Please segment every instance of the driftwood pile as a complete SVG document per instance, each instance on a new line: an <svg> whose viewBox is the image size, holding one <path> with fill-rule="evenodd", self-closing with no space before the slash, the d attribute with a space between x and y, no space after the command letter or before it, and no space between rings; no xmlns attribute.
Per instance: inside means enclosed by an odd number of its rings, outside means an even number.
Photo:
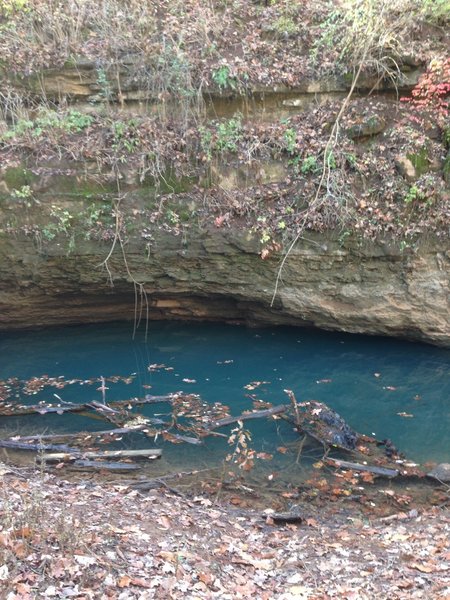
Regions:
<svg viewBox="0 0 450 600"><path fill-rule="evenodd" d="M97 417L117 425L112 429L88 432L49 434L44 433L31 436L16 436L8 439L0 440L0 447L37 453L36 461L50 466L54 464L66 463L73 469L99 469L118 472L133 471L141 468L142 463L138 464L128 461L141 459L152 460L162 457L162 450L157 448L134 450L100 451L95 446L99 444L112 443L121 439L124 434L140 433L153 441L159 437L166 441L202 445L204 438L213 435L223 436L215 430L240 421L268 417L285 412L288 407L283 405L241 414L237 416L224 415L226 407L219 407L219 412L206 410L207 405L195 394L174 393L164 396L145 395L145 397L107 403L95 401L79 404L62 401L56 404L42 402L36 405L16 405L11 402L0 407L0 416L19 416L74 413L79 415ZM136 405L170 403L172 407L171 419L167 421L157 418L144 417L131 411ZM186 416L192 418L191 423L180 423L179 419ZM184 431L189 431L192 435L184 435ZM126 459L112 462L111 459ZM195 419L190 413L194 413Z"/></svg>
<svg viewBox="0 0 450 600"><path fill-rule="evenodd" d="M423 477L427 474L419 468L417 464L407 460L399 452L388 438L381 441L373 437L358 433L351 428L339 414L325 404L317 401L297 402L292 390L285 390L291 402L291 417L299 433L305 434L324 446L324 460L327 465L339 469L368 472L376 476L391 478L400 476L407 477ZM329 451L334 448L350 456L356 461L350 461L329 457Z"/></svg>
<svg viewBox="0 0 450 600"><path fill-rule="evenodd" d="M298 403L292 391L285 390L291 403L245 412L237 416L231 416L227 407L218 403L212 407L201 400L198 395L179 392L163 396L147 396L109 403L94 401L82 404L63 402L53 404L42 402L36 405L16 405L11 402L0 407L0 416L11 416L73 413L100 418L113 424L114 428L98 431L61 434L46 434L31 436L18 436L0 441L0 447L19 450L29 450L37 453L36 460L49 466L64 463L75 469L102 469L116 472L138 470L145 461L161 458L161 449L124 450L100 451L98 445L117 441L125 435L138 433L145 436L153 444L158 438L175 443L187 443L201 445L208 436L229 437L216 431L223 427L251 419L268 418L281 418L292 424L300 435L308 437L324 447L324 463L334 468L369 472L375 476L388 477L422 477L426 475L416 465L405 460L389 440L380 441L356 432L333 410L323 403L313 401ZM147 417L131 412L137 405L169 403L172 409L166 420L154 417ZM329 453L332 448L351 457L351 461L330 457Z"/></svg>

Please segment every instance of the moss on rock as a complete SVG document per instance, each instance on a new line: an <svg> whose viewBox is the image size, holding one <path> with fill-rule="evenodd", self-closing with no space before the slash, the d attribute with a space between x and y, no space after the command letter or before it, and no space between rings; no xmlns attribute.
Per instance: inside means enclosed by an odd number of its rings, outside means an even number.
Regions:
<svg viewBox="0 0 450 600"><path fill-rule="evenodd" d="M1 178L4 182L10 191L15 190L19 190L25 186L29 186L39 178L31 171L20 166L18 167L9 167L4 173Z"/></svg>

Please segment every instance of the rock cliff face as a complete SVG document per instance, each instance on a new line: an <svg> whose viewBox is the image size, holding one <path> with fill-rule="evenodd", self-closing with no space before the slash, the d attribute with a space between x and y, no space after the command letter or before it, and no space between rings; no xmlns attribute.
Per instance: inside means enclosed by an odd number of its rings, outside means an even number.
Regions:
<svg viewBox="0 0 450 600"><path fill-rule="evenodd" d="M121 112L106 106L95 64L88 63L15 80L16 89L75 104L77 112L38 111L5 131L0 156L0 330L118 320L151 319L221 320L251 324L284 324L401 337L450 347L450 249L448 242L449 205L444 183L449 157L439 127L427 125L422 132L411 129L406 115L384 82L384 96L354 102L334 153L327 160L330 203L353 211L355 230L337 238L335 223L325 209L311 214L312 222L286 260L274 295L282 254L277 240L292 227L294 236L307 204L314 196L330 131L340 107L327 103L347 95L349 80L308 81L296 87L253 88L250 98L211 89L204 97L205 127L186 126L183 140L169 118L159 139L160 124L129 117L138 109L144 114L162 109L123 73L111 82L111 91L121 99ZM402 78L407 91L418 81L416 69ZM382 84L366 78L358 85L360 93ZM362 231L379 240L397 238L396 243L363 241ZM130 199L119 218L116 202ZM264 255L261 243L267 237L269 251ZM318 116L308 124L308 111ZM172 175L173 162L182 173ZM439 223L435 230L428 229L429 223Z"/></svg>
<svg viewBox="0 0 450 600"><path fill-rule="evenodd" d="M142 318L159 319L220 320L252 324L285 324L317 327L332 330L396 336L450 347L449 288L450 257L431 242L414 252L399 253L387 244L349 244L344 247L337 242L317 235L299 243L286 261L277 295L271 304L280 257L274 256L263 262L258 252L258 240L251 235L225 230L213 229L193 232L183 239L161 232L154 240L151 253L145 257L141 241L130 240L126 247L126 265L119 247L113 254L109 264L113 285L108 284L108 273L100 264L108 254L109 245L84 243L68 256L65 244L54 243L44 252L38 250L34 241L28 238L3 238L0 242L0 328L6 330L57 324L70 324L134 318L136 307Z"/></svg>

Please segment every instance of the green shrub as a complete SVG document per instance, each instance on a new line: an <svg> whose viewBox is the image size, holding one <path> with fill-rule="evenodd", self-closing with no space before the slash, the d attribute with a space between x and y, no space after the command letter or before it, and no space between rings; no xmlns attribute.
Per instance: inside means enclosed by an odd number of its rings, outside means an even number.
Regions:
<svg viewBox="0 0 450 600"><path fill-rule="evenodd" d="M221 89L225 89L230 88L234 90L236 89L237 85L235 77L231 76L229 66L224 65L213 71L212 75L212 79L215 84Z"/></svg>
<svg viewBox="0 0 450 600"><path fill-rule="evenodd" d="M237 152L237 145L242 136L242 119L241 115L236 115L236 116L224 122L218 124L216 132L217 136L215 144L216 151L224 152Z"/></svg>
<svg viewBox="0 0 450 600"><path fill-rule="evenodd" d="M289 154L294 154L296 148L297 140L297 134L296 130L292 128L287 128L289 129L286 129L283 135L284 140L286 145L286 149Z"/></svg>
<svg viewBox="0 0 450 600"><path fill-rule="evenodd" d="M95 119L91 116L72 109L67 112L60 112L46 108L40 110L37 116L33 121L25 118L21 118L16 121L13 127L2 134L1 139L7 140L22 137L28 133L35 137L39 137L53 130L62 130L68 133L78 133L89 127Z"/></svg>
<svg viewBox="0 0 450 600"><path fill-rule="evenodd" d="M0 0L0 16L4 16L8 17L16 13L25 12L29 12L29 4L28 0Z"/></svg>
<svg viewBox="0 0 450 600"><path fill-rule="evenodd" d="M319 170L319 166L317 162L317 159L313 156L308 156L303 160L302 165L300 170L303 175L315 173Z"/></svg>

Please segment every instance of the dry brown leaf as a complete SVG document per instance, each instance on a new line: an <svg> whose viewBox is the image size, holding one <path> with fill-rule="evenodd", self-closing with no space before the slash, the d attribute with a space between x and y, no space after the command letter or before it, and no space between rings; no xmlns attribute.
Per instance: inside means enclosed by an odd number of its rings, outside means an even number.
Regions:
<svg viewBox="0 0 450 600"><path fill-rule="evenodd" d="M375 478L373 474L369 472L362 472L360 475L361 480L366 483L373 483Z"/></svg>
<svg viewBox="0 0 450 600"><path fill-rule="evenodd" d="M141 578L132 578L131 580L131 584L139 587L146 588L152 588L151 583Z"/></svg>
<svg viewBox="0 0 450 600"><path fill-rule="evenodd" d="M21 541L17 541L13 546L12 549L14 553L17 558L22 559L26 557L29 554L28 549L25 543Z"/></svg>
<svg viewBox="0 0 450 600"><path fill-rule="evenodd" d="M178 555L176 552L168 551L162 551L158 553L158 557L163 558L164 560L176 563L178 562Z"/></svg>
<svg viewBox="0 0 450 600"><path fill-rule="evenodd" d="M397 587L401 589L409 589L413 587L414 583L408 580L400 580L398 581L394 581L393 584Z"/></svg>
<svg viewBox="0 0 450 600"><path fill-rule="evenodd" d="M430 563L419 563L415 562L410 565L410 567L420 571L420 572L427 573L431 573L435 571L436 571L436 567L434 564Z"/></svg>
<svg viewBox="0 0 450 600"><path fill-rule="evenodd" d="M13 531L12 534L14 538L29 538L32 536L33 532L31 528L26 526L25 526Z"/></svg>
<svg viewBox="0 0 450 600"><path fill-rule="evenodd" d="M159 524L163 526L161 527L159 528L167 530L171 528L171 523L170 519L166 516L165 517L164 515L159 518Z"/></svg>
<svg viewBox="0 0 450 600"><path fill-rule="evenodd" d="M234 505L238 506L243 504L243 500L239 497L238 496L234 496L230 498L229 502Z"/></svg>
<svg viewBox="0 0 450 600"><path fill-rule="evenodd" d="M214 579L214 578L210 573L202 572L201 572L198 577L199 577L199 580L208 586L209 586L213 583Z"/></svg>
<svg viewBox="0 0 450 600"><path fill-rule="evenodd" d="M123 588L128 587L130 584L132 580L130 579L132 578L127 575L124 575L120 577L117 582L118 587Z"/></svg>
<svg viewBox="0 0 450 600"><path fill-rule="evenodd" d="M30 585L29 585L25 583L18 583L15 587L15 592L18 594L27 594L29 593L31 589Z"/></svg>

